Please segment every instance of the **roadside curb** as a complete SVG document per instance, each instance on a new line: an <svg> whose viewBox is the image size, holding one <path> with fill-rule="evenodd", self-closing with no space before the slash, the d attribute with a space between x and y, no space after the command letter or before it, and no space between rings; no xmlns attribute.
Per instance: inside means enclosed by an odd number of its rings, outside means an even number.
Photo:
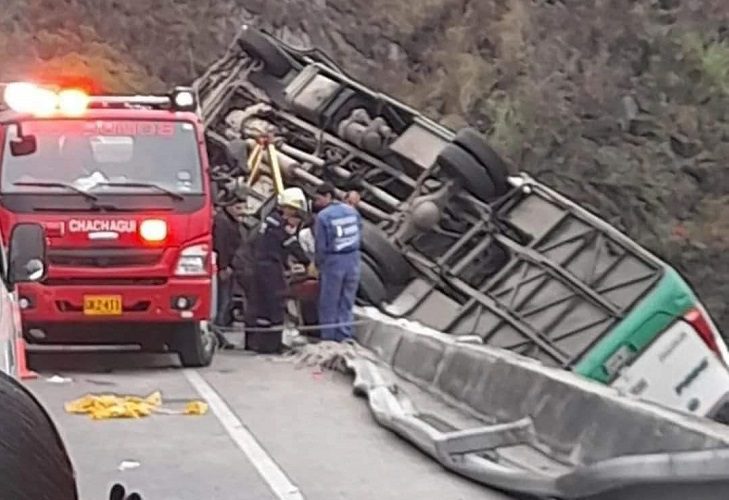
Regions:
<svg viewBox="0 0 729 500"><path fill-rule="evenodd" d="M569 499L665 499L669 498L698 500L723 499L729 486L729 427L618 394L616 390L510 352L458 342L454 338L403 320L394 320L372 309L359 309L358 318L371 320L357 329L357 341L373 355L359 356L347 363L355 371L354 390L368 396L369 405L377 421L408 440L449 469L484 484L516 492ZM479 415L488 425L470 429L438 430L425 420L410 401L392 387L400 377L440 399Z"/></svg>

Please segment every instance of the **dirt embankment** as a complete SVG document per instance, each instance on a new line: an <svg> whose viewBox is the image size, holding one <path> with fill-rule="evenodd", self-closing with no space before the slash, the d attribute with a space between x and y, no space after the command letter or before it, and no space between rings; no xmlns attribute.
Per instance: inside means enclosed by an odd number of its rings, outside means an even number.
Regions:
<svg viewBox="0 0 729 500"><path fill-rule="evenodd" d="M260 22L293 43L320 45L352 73L455 127L470 122L488 134L497 148L516 165L589 206L678 267L688 277L725 331L729 333L729 311L723 298L729 294L729 175L726 160L729 149L729 3L713 0L200 0L8 0L0 24L1 78L17 77L42 67L53 72L87 72L113 90L149 90L190 79L223 49L241 22Z"/></svg>

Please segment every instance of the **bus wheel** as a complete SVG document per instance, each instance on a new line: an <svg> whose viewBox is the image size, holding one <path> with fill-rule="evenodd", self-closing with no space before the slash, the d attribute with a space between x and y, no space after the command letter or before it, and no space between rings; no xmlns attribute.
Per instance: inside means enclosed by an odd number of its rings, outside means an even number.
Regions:
<svg viewBox="0 0 729 500"><path fill-rule="evenodd" d="M246 26L241 30L237 43L239 47L250 55L262 61L265 66L266 71L277 78L281 78L287 74L293 67L291 63L282 50L273 43L259 31Z"/></svg>
<svg viewBox="0 0 729 500"><path fill-rule="evenodd" d="M368 255L372 261L368 264L374 269L379 271L379 275L383 283L388 284L400 285L408 282L411 276L411 267L409 263L398 249L377 226L365 220L363 223L361 247L362 246L362 255Z"/></svg>
<svg viewBox="0 0 729 500"><path fill-rule="evenodd" d="M212 361L215 349L215 337L209 329L201 323L191 323L182 325L176 330L174 344L179 355L181 363L184 367L200 367L209 366Z"/></svg>
<svg viewBox="0 0 729 500"><path fill-rule="evenodd" d="M487 144L485 139L476 129L468 127L460 130L455 137L453 142L467 151L477 159L484 167L488 172L493 182L496 191L495 196L502 196L508 192L510 187L508 182L509 170L505 162L494 149Z"/></svg>
<svg viewBox="0 0 729 500"><path fill-rule="evenodd" d="M358 296L360 303L372 305L379 307L386 299L386 289L381 279L374 269L371 260L364 254L360 266L361 271L358 292Z"/></svg>
<svg viewBox="0 0 729 500"><path fill-rule="evenodd" d="M436 161L446 175L461 182L462 187L481 200L487 203L494 200L499 197L496 187L487 169L482 166L476 158L464 149L453 143L447 144L438 156Z"/></svg>

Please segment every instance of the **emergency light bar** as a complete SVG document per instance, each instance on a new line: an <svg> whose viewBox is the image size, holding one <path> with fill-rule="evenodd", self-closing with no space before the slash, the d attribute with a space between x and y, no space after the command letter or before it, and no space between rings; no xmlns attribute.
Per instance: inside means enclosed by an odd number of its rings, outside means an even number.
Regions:
<svg viewBox="0 0 729 500"><path fill-rule="evenodd" d="M41 116L49 116L58 113L69 116L81 116L87 109L111 107L134 107L138 106L156 109L167 109L175 111L196 111L197 107L196 95L193 89L186 87L177 87L168 95L89 95L79 89L66 89L58 90L25 82L4 83L4 91L3 102L13 111Z"/></svg>

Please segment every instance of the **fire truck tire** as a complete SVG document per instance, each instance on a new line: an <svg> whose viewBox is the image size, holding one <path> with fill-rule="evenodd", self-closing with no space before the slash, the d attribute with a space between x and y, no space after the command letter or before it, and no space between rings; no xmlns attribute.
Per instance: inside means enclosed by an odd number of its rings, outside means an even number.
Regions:
<svg viewBox="0 0 729 500"><path fill-rule="evenodd" d="M293 65L280 49L260 32L253 28L245 26L241 31L237 41L239 47L251 56L260 60L265 66L266 71L275 77L280 78L286 75L293 67Z"/></svg>
<svg viewBox="0 0 729 500"><path fill-rule="evenodd" d="M468 127L460 130L456 135L453 142L474 156L487 170L496 188L496 194L500 196L504 195L509 189L508 176L509 178L509 170L505 162L495 150L491 148L479 132L475 128Z"/></svg>
<svg viewBox="0 0 729 500"><path fill-rule="evenodd" d="M411 266L394 244L386 238L385 234L376 226L368 221L364 221L362 235L362 253L371 258L371 265L376 272L380 275L382 283L389 284L400 285L405 283L409 280L411 273Z"/></svg>
<svg viewBox="0 0 729 500"><path fill-rule="evenodd" d="M373 267L371 260L365 256L363 256L360 269L360 282L358 292L358 296L361 302L369 305L380 306L386 299L386 289L382 280Z"/></svg>
<svg viewBox="0 0 729 500"><path fill-rule="evenodd" d="M212 361L215 349L215 340L212 334L204 329L200 323L191 323L180 327L175 333L176 337L174 343L183 367L202 367L209 366Z"/></svg>
<svg viewBox="0 0 729 500"><path fill-rule="evenodd" d="M447 144L438 156L436 161L446 175L459 180L462 184L463 188L484 202L489 202L499 197L495 185L488 172L478 161L478 160L464 149L455 144Z"/></svg>

